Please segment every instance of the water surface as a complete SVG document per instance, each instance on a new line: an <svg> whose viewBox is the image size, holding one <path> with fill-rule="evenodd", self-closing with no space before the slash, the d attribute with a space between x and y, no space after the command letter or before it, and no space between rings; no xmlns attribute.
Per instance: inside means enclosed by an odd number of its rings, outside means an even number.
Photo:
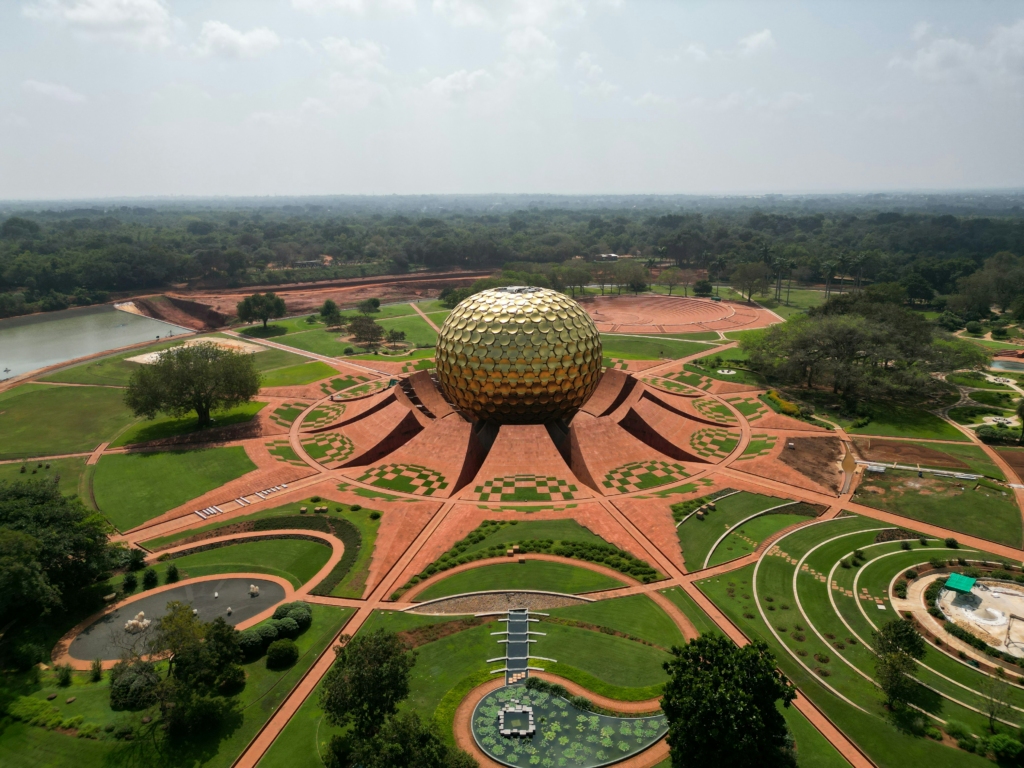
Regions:
<svg viewBox="0 0 1024 768"><path fill-rule="evenodd" d="M1024 371L1024 362L1020 362L1004 360L994 360L988 365L989 369L1015 371Z"/></svg>
<svg viewBox="0 0 1024 768"><path fill-rule="evenodd" d="M115 309L112 305L101 305L0 320L0 380L22 374L77 358L151 340L192 333L190 329Z"/></svg>

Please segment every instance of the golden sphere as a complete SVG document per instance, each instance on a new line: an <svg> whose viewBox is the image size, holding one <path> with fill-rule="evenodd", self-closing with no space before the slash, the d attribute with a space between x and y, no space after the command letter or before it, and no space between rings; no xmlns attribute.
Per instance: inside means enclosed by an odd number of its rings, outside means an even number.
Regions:
<svg viewBox="0 0 1024 768"><path fill-rule="evenodd" d="M436 348L436 367L441 388L451 403L479 418L508 424L541 423L573 415L595 390L602 370L602 345L600 335L589 315L578 303L561 293L542 288L513 286L482 291L461 302L443 323Z"/></svg>

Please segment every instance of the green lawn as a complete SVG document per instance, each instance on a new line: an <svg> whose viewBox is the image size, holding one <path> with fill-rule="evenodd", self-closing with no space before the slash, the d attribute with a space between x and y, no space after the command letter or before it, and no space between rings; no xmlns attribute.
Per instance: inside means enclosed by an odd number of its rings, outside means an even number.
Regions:
<svg viewBox="0 0 1024 768"><path fill-rule="evenodd" d="M285 578L297 589L311 579L331 557L331 547L309 540L289 539L245 542L203 551L156 563L153 567L157 570L162 585L167 567L172 563L176 565L182 579L218 574L254 572L265 573ZM119 587L121 579L117 577L110 582Z"/></svg>
<svg viewBox="0 0 1024 768"><path fill-rule="evenodd" d="M513 521L517 524L502 525L476 543L470 544L465 550L464 555L486 549L497 544L507 544L528 540L537 540L572 541L597 544L607 544L607 542L574 520L564 519L560 520Z"/></svg>
<svg viewBox="0 0 1024 768"><path fill-rule="evenodd" d="M699 520L695 514L676 528L685 561L690 572L703 567L704 560L717 539L738 522L758 512L788 502L784 499L745 492L740 492L715 501L716 510L707 512L705 520Z"/></svg>
<svg viewBox="0 0 1024 768"><path fill-rule="evenodd" d="M810 308L824 303L824 291L820 290L792 288L788 293L784 282L782 293L782 301L777 303L773 301L766 301L765 304L774 312L787 320L794 315L803 314Z"/></svg>
<svg viewBox="0 0 1024 768"><path fill-rule="evenodd" d="M847 433L883 436L935 439L969 442L969 439L953 426L932 413L921 409L876 402L864 402L864 406L870 413L871 421L863 427L852 427L852 419L841 417L830 411L824 413L825 417L834 420L846 429Z"/></svg>
<svg viewBox="0 0 1024 768"><path fill-rule="evenodd" d="M38 683L23 683L18 693L42 699L55 692L59 696L52 702L66 718L81 714L86 721L101 725L125 723L135 727L137 734L133 741L122 742L105 733L100 740L78 739L56 731L5 721L0 737L0 764L17 768L64 768L71 765L104 767L129 765L186 766L193 768L228 768L278 707L297 682L344 625L354 611L313 604L313 626L296 639L300 654L298 663L284 671L267 670L264 658L243 665L246 675L246 686L236 697L240 713L237 722L201 737L197 737L176 746L171 758L164 748L156 709L133 712L112 712L109 707L109 676L98 683L87 682L87 673L75 673L71 690L56 687L51 673L46 673ZM140 722L146 714L154 718L149 725ZM77 699L71 704L63 703L69 693Z"/></svg>
<svg viewBox="0 0 1024 768"><path fill-rule="evenodd" d="M765 382L764 378L755 372L735 367L735 373L727 375L717 373L718 366L709 363L709 359L715 357L716 353L712 352L693 363L684 364L684 370L713 379L754 386L763 386Z"/></svg>
<svg viewBox="0 0 1024 768"><path fill-rule="evenodd" d="M269 371L301 364L309 359L298 354L274 348L266 347L262 347L260 352L254 354L254 360L257 370L265 373Z"/></svg>
<svg viewBox="0 0 1024 768"><path fill-rule="evenodd" d="M308 384L337 374L337 370L321 361L313 361L272 370L263 375L262 387L298 386Z"/></svg>
<svg viewBox="0 0 1024 768"><path fill-rule="evenodd" d="M712 633L723 634L711 619L700 607L689 594L680 587L671 587L660 592L666 596L686 615L700 634Z"/></svg>
<svg viewBox="0 0 1024 768"><path fill-rule="evenodd" d="M112 442L110 447L118 447L188 434L198 430L198 417L193 414L179 418L167 416L159 416L152 420L143 420L133 425ZM251 421L268 403L255 401L241 404L232 408L213 412L211 416L214 422L212 426L219 427Z"/></svg>
<svg viewBox="0 0 1024 768"><path fill-rule="evenodd" d="M455 594L491 590L509 590L524 589L576 594L624 586L621 581L587 569L558 562L529 560L524 563L513 562L484 566L457 573L430 586L416 597L416 601L424 601Z"/></svg>
<svg viewBox="0 0 1024 768"><path fill-rule="evenodd" d="M981 376L983 374L977 374L977 378L969 373L958 373L946 375L946 381L950 383L962 386L990 390L999 390L1010 391L1006 385L989 381Z"/></svg>
<svg viewBox="0 0 1024 768"><path fill-rule="evenodd" d="M709 561L709 567L751 554L759 544L773 534L791 525L811 520L808 516L793 514L785 514L783 510L778 513L767 514L749 521L730 533L714 550Z"/></svg>
<svg viewBox="0 0 1024 768"><path fill-rule="evenodd" d="M379 361L402 362L410 360L422 360L428 358L433 358L436 350L432 347L425 349L418 349L412 350L406 353L401 353L393 355L369 354L360 354L352 356L351 359L359 361Z"/></svg>
<svg viewBox="0 0 1024 768"><path fill-rule="evenodd" d="M883 474L867 473L853 497L856 502L911 518L1020 548L1022 540L1021 514L1010 490L998 491L981 486L974 490L975 482L950 479L926 475L919 479L916 472L888 470Z"/></svg>
<svg viewBox="0 0 1024 768"><path fill-rule="evenodd" d="M289 334L276 339L277 343L289 346L312 353L333 357L343 357L345 348L356 349L355 343L337 340L342 334L336 329L326 330L320 325L319 329Z"/></svg>
<svg viewBox="0 0 1024 768"><path fill-rule="evenodd" d="M685 642L681 633L669 616L652 600L643 594L625 597L568 607L546 610L552 617L573 620L614 630L641 638L667 649L675 645L681 645Z"/></svg>
<svg viewBox="0 0 1024 768"><path fill-rule="evenodd" d="M602 334L601 338L604 357L621 359L654 360L665 358L677 359L713 349L712 345L668 338L655 339L624 334Z"/></svg>
<svg viewBox="0 0 1024 768"><path fill-rule="evenodd" d="M21 472L22 463L0 465L0 482L22 480L46 480L51 482L58 478L61 492L65 495L80 493L80 483L86 468L86 457L57 459L44 462L32 461L24 462L26 469L25 473Z"/></svg>
<svg viewBox="0 0 1024 768"><path fill-rule="evenodd" d="M412 345L435 345L437 340L437 334L419 314L412 314L406 317L381 320L378 324L387 331L396 330L406 332L405 343ZM412 309L407 306L410 314Z"/></svg>
<svg viewBox="0 0 1024 768"><path fill-rule="evenodd" d="M965 425L974 425L983 423L985 416L1012 416L1010 412L1005 410L992 408L985 406L967 406L953 408L948 411L949 417L958 424Z"/></svg>
<svg viewBox="0 0 1024 768"><path fill-rule="evenodd" d="M540 662L536 664L558 674L558 667L563 665L580 670L604 683L619 689L640 688L652 688L662 685L668 678L661 665L671 658L668 653L632 640L599 632L562 626L542 621L540 631L547 633L531 646L531 652L539 656L556 659L559 663ZM606 693L602 686L584 681L570 672L564 675L597 693Z"/></svg>
<svg viewBox="0 0 1024 768"><path fill-rule="evenodd" d="M257 468L241 446L188 451L109 455L102 458L96 467L93 483L95 499L101 511L121 531L128 530Z"/></svg>
<svg viewBox="0 0 1024 768"><path fill-rule="evenodd" d="M0 404L0 458L17 458L30 456L53 455L92 451L101 443L114 437L118 431L131 423L133 417L123 403L123 392L117 389L96 387L74 387L35 385L30 389L14 388Z"/></svg>
<svg viewBox="0 0 1024 768"><path fill-rule="evenodd" d="M1015 402L1019 397L1016 392L992 391L983 391L979 392L971 392L970 399L983 405L1007 409L1012 408Z"/></svg>

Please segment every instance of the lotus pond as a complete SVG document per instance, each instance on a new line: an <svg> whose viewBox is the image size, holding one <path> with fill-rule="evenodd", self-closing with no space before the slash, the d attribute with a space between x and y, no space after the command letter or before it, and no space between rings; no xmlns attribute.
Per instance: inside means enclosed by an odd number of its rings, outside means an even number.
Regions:
<svg viewBox="0 0 1024 768"><path fill-rule="evenodd" d="M501 687L487 695L478 704L473 713L473 733L478 746L493 759L506 766L578 766L589 768L610 765L634 756L651 746L666 735L668 725L665 716L629 718L600 715L579 708L563 698L542 691L529 689L522 685ZM502 736L500 729L502 721L509 728L532 731L527 735ZM532 719L522 713L532 711Z"/></svg>

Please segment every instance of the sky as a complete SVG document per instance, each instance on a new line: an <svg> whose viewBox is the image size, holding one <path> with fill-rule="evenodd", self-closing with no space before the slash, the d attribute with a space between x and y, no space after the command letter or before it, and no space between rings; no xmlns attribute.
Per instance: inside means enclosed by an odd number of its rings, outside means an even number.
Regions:
<svg viewBox="0 0 1024 768"><path fill-rule="evenodd" d="M815 2L634 0L3 0L0 14L0 200L146 196L207 196L472 193L651 194L739 194L1024 188L1024 3L860 0Z"/></svg>

